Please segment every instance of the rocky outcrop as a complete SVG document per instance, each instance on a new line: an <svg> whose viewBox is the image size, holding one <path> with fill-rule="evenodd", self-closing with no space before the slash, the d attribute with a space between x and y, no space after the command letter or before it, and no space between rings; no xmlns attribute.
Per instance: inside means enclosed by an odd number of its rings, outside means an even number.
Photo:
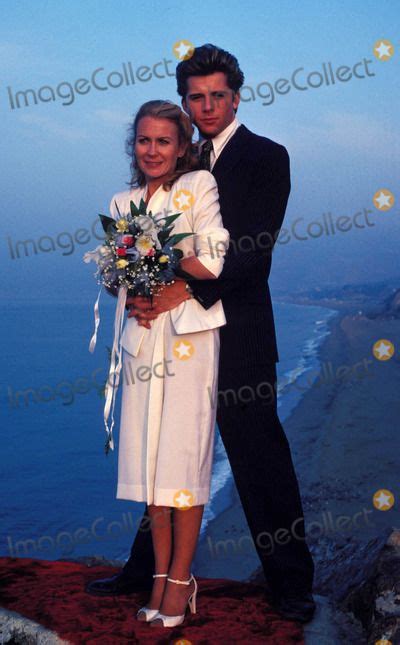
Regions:
<svg viewBox="0 0 400 645"><path fill-rule="evenodd" d="M17 612L6 610L0 607L0 640L1 644L9 644L38 645L70 645L70 642L59 638L56 633L51 631L19 614Z"/></svg>
<svg viewBox="0 0 400 645"><path fill-rule="evenodd" d="M378 641L386 640L394 644L400 643L400 530L394 529L391 533L382 548L377 551L373 567L368 566L364 571L364 579L349 593L342 599L341 606L347 611L351 611L363 625L368 635L368 645L372 645Z"/></svg>
<svg viewBox="0 0 400 645"><path fill-rule="evenodd" d="M314 589L317 593L327 596L339 605L346 607L344 600L366 582L373 574L377 563L380 559L393 530L388 529L364 544L355 536L343 536L339 535L311 540L311 548L316 565Z"/></svg>
<svg viewBox="0 0 400 645"><path fill-rule="evenodd" d="M363 545L355 536L343 537L339 535L308 540L316 567L314 587L314 593L326 598L329 603L330 623L335 625L336 632L342 635L341 642L350 642L354 645L364 643L372 645L380 641L389 641L384 645L400 645L400 529L387 529ZM264 577L260 568L248 580L257 584L262 584Z"/></svg>

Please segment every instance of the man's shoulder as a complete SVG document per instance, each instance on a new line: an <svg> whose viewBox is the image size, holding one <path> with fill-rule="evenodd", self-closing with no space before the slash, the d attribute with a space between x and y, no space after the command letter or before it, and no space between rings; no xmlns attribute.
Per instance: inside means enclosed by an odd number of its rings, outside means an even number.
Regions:
<svg viewBox="0 0 400 645"><path fill-rule="evenodd" d="M246 126L242 125L237 131L237 135L241 137L243 149L248 152L250 158L255 159L274 156L283 157L288 157L288 153L286 147L282 144L275 141L265 136L257 134L249 130Z"/></svg>

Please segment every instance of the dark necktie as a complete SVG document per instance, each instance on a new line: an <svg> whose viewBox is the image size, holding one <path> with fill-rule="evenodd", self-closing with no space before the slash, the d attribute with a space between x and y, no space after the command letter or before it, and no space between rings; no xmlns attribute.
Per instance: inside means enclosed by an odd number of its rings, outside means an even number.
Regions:
<svg viewBox="0 0 400 645"><path fill-rule="evenodd" d="M210 155L213 148L212 140L208 138L202 146L199 159L200 163L200 168L203 169L210 171Z"/></svg>

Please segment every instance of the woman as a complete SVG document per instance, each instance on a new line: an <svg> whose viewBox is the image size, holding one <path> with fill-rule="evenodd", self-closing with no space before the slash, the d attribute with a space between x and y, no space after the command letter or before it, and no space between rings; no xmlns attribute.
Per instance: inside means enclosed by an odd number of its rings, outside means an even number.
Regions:
<svg viewBox="0 0 400 645"><path fill-rule="evenodd" d="M140 325L134 317L128 317L121 339L123 350L123 388L119 446L117 498L147 502L150 519L155 560L154 584L149 602L137 614L138 620L150 622L152 626L174 626L183 622L188 602L192 612L196 611L197 583L190 571L200 529L204 506L209 498L216 410L212 403L217 393L219 341L219 327L226 323L221 300L206 311L188 292L187 300L172 310L162 313L147 327ZM114 195L109 206L113 218L129 213L131 199L137 206L142 198L156 217L181 212L174 224L174 233L193 232L176 246L183 251L180 269L197 279L216 279L222 270L224 252L229 240L229 233L222 227L216 182L207 170L192 171L196 165L191 142L193 128L187 115L177 106L167 101L151 101L141 106L135 118L127 144L132 156L133 177L130 190Z"/></svg>

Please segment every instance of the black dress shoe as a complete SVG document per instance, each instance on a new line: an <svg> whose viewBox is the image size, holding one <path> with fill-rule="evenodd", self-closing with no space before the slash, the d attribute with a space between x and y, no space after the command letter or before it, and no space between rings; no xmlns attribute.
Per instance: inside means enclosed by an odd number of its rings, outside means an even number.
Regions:
<svg viewBox="0 0 400 645"><path fill-rule="evenodd" d="M124 573L120 573L109 578L99 579L88 582L85 588L85 591L93 595L102 596L115 595L126 595L141 591L149 591L152 589L153 581L153 577L147 578L143 577L129 578Z"/></svg>
<svg viewBox="0 0 400 645"><path fill-rule="evenodd" d="M290 593L291 594L280 595L273 600L273 607L279 612L283 618L290 620L298 621L302 623L307 623L311 621L315 612L316 606L315 602L311 593L298 594Z"/></svg>

